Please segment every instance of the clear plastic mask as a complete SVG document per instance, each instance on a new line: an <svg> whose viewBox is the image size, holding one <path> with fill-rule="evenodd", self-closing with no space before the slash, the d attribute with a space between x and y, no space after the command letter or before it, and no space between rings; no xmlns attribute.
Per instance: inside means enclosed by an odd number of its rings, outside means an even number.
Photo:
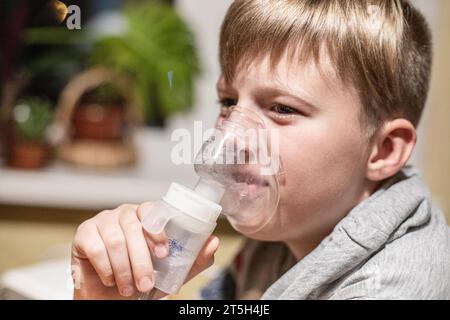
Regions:
<svg viewBox="0 0 450 320"><path fill-rule="evenodd" d="M203 144L195 160L195 170L203 182L207 181L212 184L220 185L224 190L220 203L223 208L222 212L227 218L235 229L246 234L258 232L271 220L277 210L279 201L279 178L283 173L278 150L278 131L269 129L265 124L264 117L257 112L247 108L236 106L229 108L227 117L216 127L214 132Z"/></svg>

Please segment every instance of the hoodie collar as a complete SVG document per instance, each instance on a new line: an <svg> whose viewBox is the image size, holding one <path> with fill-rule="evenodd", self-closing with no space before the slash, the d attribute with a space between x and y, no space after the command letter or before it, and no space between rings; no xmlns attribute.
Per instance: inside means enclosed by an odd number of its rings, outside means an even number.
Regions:
<svg viewBox="0 0 450 320"><path fill-rule="evenodd" d="M383 184L376 192L356 206L337 224L331 233L319 245L272 285L264 294L262 299L310 299L319 295L326 285L333 282L369 258L386 244L405 234L408 228L426 223L430 217L430 205L427 200L428 192L417 170L412 167L405 167L403 170Z"/></svg>

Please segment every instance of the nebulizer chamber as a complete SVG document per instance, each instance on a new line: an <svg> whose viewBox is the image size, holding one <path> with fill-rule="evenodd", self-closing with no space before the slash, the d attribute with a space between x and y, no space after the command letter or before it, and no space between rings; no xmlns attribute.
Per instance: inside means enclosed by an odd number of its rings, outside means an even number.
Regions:
<svg viewBox="0 0 450 320"><path fill-rule="evenodd" d="M148 233L157 234L164 230L168 239L169 253L165 258L160 259L151 255L155 274L155 288L169 294L176 294L183 284L200 250L215 228L220 214L224 214L235 229L246 234L257 232L267 224L275 212L279 201L277 178L281 171L279 158L273 148L274 142L268 142L267 136L268 132L263 119L258 113L247 108L233 107L226 118L216 128L213 134L203 144L194 162L194 167L199 179L193 190L177 183L172 183L166 195L156 202L142 222L144 228Z"/></svg>

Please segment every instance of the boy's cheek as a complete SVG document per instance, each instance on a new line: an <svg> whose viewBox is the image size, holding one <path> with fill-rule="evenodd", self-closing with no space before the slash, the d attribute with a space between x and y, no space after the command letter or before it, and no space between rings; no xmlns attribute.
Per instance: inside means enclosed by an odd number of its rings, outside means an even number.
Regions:
<svg viewBox="0 0 450 320"><path fill-rule="evenodd" d="M314 233L326 233L340 220L352 203L351 179L345 179L327 170L310 170L304 167L298 170L291 170L291 174L287 175L286 184L280 186L280 205L278 218L278 224L274 220L274 225L280 224L284 226L282 231L283 237L288 237L299 236Z"/></svg>
<svg viewBox="0 0 450 320"><path fill-rule="evenodd" d="M297 140L297 144L291 141L283 146L280 151L282 158L285 174L285 178L281 184L280 188L281 192L281 197L287 199L292 198L292 194L302 194L305 202L316 200L315 197L321 198L325 195L336 195L343 192L359 179L360 179L359 172L362 173L361 152L356 143L351 141L336 141L333 137L322 139ZM295 145L298 147L290 147Z"/></svg>

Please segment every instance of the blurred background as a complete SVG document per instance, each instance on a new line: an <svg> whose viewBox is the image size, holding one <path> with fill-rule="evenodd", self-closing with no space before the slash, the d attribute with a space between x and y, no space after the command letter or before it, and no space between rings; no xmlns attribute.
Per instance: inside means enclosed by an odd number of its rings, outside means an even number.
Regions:
<svg viewBox="0 0 450 320"><path fill-rule="evenodd" d="M78 224L102 210L111 209L123 203L139 203L160 198L173 180L190 186L197 180L191 165L173 165L170 158L171 148L177 143L170 140L173 129L184 128L192 132L195 119L212 126L218 111L215 83L219 74L218 55L218 40L220 24L231 1L189 0L144 1L134 0L61 0L1 0L0 6L0 299L15 298L42 299L71 299L71 289L69 253L73 235ZM426 15L433 33L435 57L430 95L425 113L419 129L419 141L411 162L420 168L433 193L434 200L446 213L450 222L450 91L448 87L450 80L450 2L445 0L412 0L414 4ZM218 272L234 255L242 240L224 220L220 220L216 233L222 239L214 266L189 283L174 299L198 297L198 289Z"/></svg>

